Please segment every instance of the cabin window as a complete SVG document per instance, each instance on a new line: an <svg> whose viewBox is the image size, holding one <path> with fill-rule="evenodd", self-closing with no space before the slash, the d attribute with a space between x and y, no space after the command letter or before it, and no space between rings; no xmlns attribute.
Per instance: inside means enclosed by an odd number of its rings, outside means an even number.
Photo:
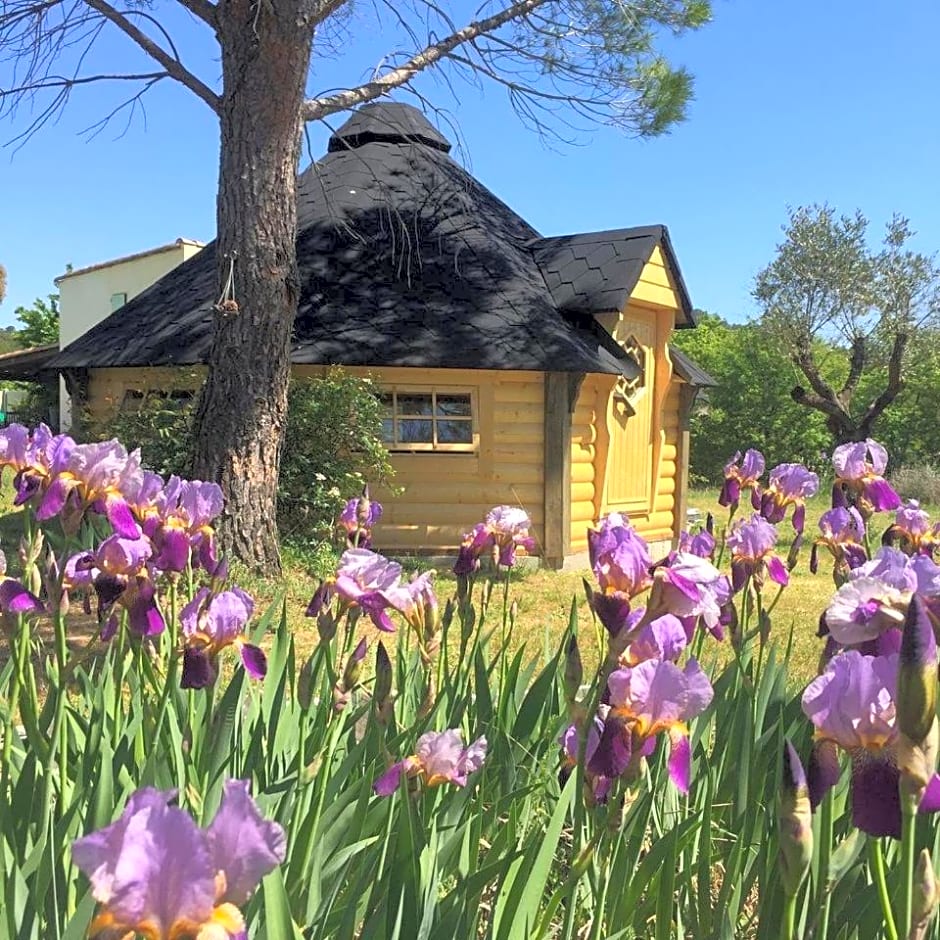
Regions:
<svg viewBox="0 0 940 940"><path fill-rule="evenodd" d="M442 388L399 388L385 389L379 396L385 411L382 433L384 442L391 451L418 452L426 451L445 452L467 452L476 450L478 439L475 418L475 395L469 390Z"/></svg>

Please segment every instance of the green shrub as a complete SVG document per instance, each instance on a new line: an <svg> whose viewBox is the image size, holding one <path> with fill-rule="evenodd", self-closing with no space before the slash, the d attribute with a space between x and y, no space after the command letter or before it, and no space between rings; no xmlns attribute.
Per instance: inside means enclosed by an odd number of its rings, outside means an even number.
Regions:
<svg viewBox="0 0 940 940"><path fill-rule="evenodd" d="M174 474L186 477L189 467L194 398L175 398L149 393L139 403L138 408L123 408L107 421L87 421L82 438L100 440L114 438L126 443L128 449L140 448L144 467L167 477Z"/></svg>
<svg viewBox="0 0 940 940"><path fill-rule="evenodd" d="M284 539L296 541L325 540L331 536L336 515L346 500L359 494L365 484L388 484L393 474L388 453L382 442L382 407L371 379L355 377L338 368L331 368L325 376L310 380L294 380L289 393L287 432L282 453L278 501L279 528Z"/></svg>

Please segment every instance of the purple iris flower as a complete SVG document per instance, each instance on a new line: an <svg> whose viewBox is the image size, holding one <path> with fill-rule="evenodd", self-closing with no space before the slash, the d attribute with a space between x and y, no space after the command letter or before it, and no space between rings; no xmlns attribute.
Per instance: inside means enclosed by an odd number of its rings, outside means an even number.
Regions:
<svg viewBox="0 0 940 940"><path fill-rule="evenodd" d="M677 550L680 552L695 555L713 561L716 545L714 537L710 532L703 530L693 534L683 529L679 536Z"/></svg>
<svg viewBox="0 0 940 940"><path fill-rule="evenodd" d="M732 587L727 577L723 574L708 560L693 554L677 552L670 555L666 564L656 569L656 580L650 600L650 607L660 614L669 612L681 620L690 639L696 623L700 620L716 639L722 639L725 612L732 598Z"/></svg>
<svg viewBox="0 0 940 940"><path fill-rule="evenodd" d="M34 595L20 582L11 578L4 578L0 584L0 612L13 616L22 614L41 613L45 612L44 606L39 598Z"/></svg>
<svg viewBox="0 0 940 940"><path fill-rule="evenodd" d="M848 579L838 590L826 610L823 621L833 637L840 645L858 647L864 652L886 653L899 647L900 632L912 595L918 595L933 615L940 613L940 568L929 556L920 554L909 556L892 547L882 546L872 560L851 571Z"/></svg>
<svg viewBox="0 0 940 940"><path fill-rule="evenodd" d="M129 454L117 440L75 445L68 448L66 460L61 459L62 451L58 453L50 468L50 481L40 501L36 515L41 521L58 516L69 507L79 514L88 508L106 515L116 535L129 539L140 538L141 530L132 513L124 492L135 492L139 487L143 478L139 450Z"/></svg>
<svg viewBox="0 0 940 940"><path fill-rule="evenodd" d="M737 451L724 467L724 474L725 480L718 501L721 506L736 509L739 503L742 489L752 489L752 503L756 501L756 493L759 478L763 474L765 467L765 458L758 450L750 449L745 452L742 460L741 453ZM755 507L759 506L759 501Z"/></svg>
<svg viewBox="0 0 940 940"><path fill-rule="evenodd" d="M70 589L87 590L89 578L98 600L98 622L102 623L109 618L107 626L101 636L109 640L117 626L117 618L112 616L113 607L119 605L127 610L130 629L139 636L153 636L165 630L165 622L159 608L149 565L153 552L150 540L145 537L126 539L114 534L104 540L94 552L82 553L69 559L66 565L64 585Z"/></svg>
<svg viewBox="0 0 940 940"><path fill-rule="evenodd" d="M430 638L436 632L439 625L439 606L432 582L434 571L429 571L416 575L408 582L402 581L396 586L386 591L385 595L390 605L401 614L422 641Z"/></svg>
<svg viewBox="0 0 940 940"><path fill-rule="evenodd" d="M464 535L453 570L454 575L466 577L479 570L481 557L491 543L491 535L485 523L480 522L472 530Z"/></svg>
<svg viewBox="0 0 940 940"><path fill-rule="evenodd" d="M907 500L897 511L894 524L887 529L882 540L885 545L897 545L908 554L924 553L930 555L937 546L940 529L935 525L931 525L929 513L921 509L918 500Z"/></svg>
<svg viewBox="0 0 940 940"><path fill-rule="evenodd" d="M173 475L165 484L156 475L147 473L144 477L131 503L144 531L151 539L155 548L154 567L162 571L183 572L189 564L213 572L218 564L215 548L215 535L212 523L221 513L225 505L221 489L216 483L185 480Z"/></svg>
<svg viewBox="0 0 940 940"><path fill-rule="evenodd" d="M673 614L665 614L641 626L626 651L624 665L632 666L646 660L661 659L675 662L689 643L686 629L682 622Z"/></svg>
<svg viewBox="0 0 940 940"><path fill-rule="evenodd" d="M254 609L253 599L242 589L236 587L213 595L208 588L201 588L195 596L181 611L180 622L185 641L183 671L180 685L184 688L202 688L213 684L218 674L218 654L230 644L238 649L245 669L252 678L261 679L266 675L267 665L266 656L260 648L248 642L245 637L245 629Z"/></svg>
<svg viewBox="0 0 940 940"><path fill-rule="evenodd" d="M506 505L499 505L490 510L485 517L485 524L492 537L499 565L511 568L515 563L516 550L521 549L529 554L535 550L535 539L528 533L533 524L528 514L522 508Z"/></svg>
<svg viewBox="0 0 940 940"><path fill-rule="evenodd" d="M805 525L805 500L813 496L818 492L819 484L818 476L799 463L788 463L779 465L770 471L768 485L762 492L760 503L760 513L769 523L779 523L785 518L787 509L791 504L795 507L792 520L796 533L802 533Z"/></svg>
<svg viewBox="0 0 940 940"><path fill-rule="evenodd" d="M54 435L46 425L40 424L31 432L22 425L14 424L0 431L0 470L9 466L14 473L13 481L15 492L14 505L21 505L37 497L36 503L40 502L55 475L67 468L70 453L76 446L74 440L66 435Z"/></svg>
<svg viewBox="0 0 940 940"><path fill-rule="evenodd" d="M176 797L176 792L142 788L130 798L119 820L72 843L72 856L77 866L89 877L99 909L89 931L89 936L133 936L140 934L155 940L194 937L241 940L246 937L246 926L239 908L250 898L264 876L285 860L285 834L277 823L264 820L248 792L248 782L228 780L218 812L207 829L199 828L188 813L170 804Z"/></svg>
<svg viewBox="0 0 940 940"><path fill-rule="evenodd" d="M816 742L808 776L812 806L816 807L841 774L835 748L841 748L852 756L852 824L871 835L901 837L901 813L896 752L898 740L895 705L897 695L898 655L867 656L851 649L830 659L824 673L807 686L802 699L803 711L816 728ZM935 774L921 799L920 812L933 812L940 809L940 779Z"/></svg>
<svg viewBox="0 0 940 940"><path fill-rule="evenodd" d="M391 605L390 596L399 586L402 570L400 565L378 554L366 549L348 549L341 557L334 584L335 593L346 605L358 607L368 614L377 628L386 632L394 632L395 627L386 611Z"/></svg>
<svg viewBox="0 0 940 940"><path fill-rule="evenodd" d="M867 554L863 544L865 529L865 522L856 508L839 506L823 513L819 522L820 535L814 543L810 561L811 572L815 574L818 568L818 547L822 546L828 548L835 560L837 572L843 572L860 567L867 559Z"/></svg>
<svg viewBox="0 0 940 940"><path fill-rule="evenodd" d="M686 723L706 709L713 698L713 690L707 677L694 659L689 659L683 669L668 661L647 660L632 667L623 667L611 673L608 682L610 707L598 745L588 765L592 772L609 777L615 777L636 766L637 760L651 751L657 734L666 733L670 740L669 774L674 784L684 793L688 791L691 766L691 750Z"/></svg>
<svg viewBox="0 0 940 940"><path fill-rule="evenodd" d="M833 490L833 506L844 505L847 498L851 504L856 505L866 518L874 512L895 510L901 506L901 499L884 478L888 457L887 450L873 439L862 442L842 444L834 450L832 460L836 477Z"/></svg>
<svg viewBox="0 0 940 940"><path fill-rule="evenodd" d="M395 764L374 782L373 790L378 796L387 796L397 790L404 778L420 777L425 786L430 787L451 783L459 787L465 786L469 775L480 769L486 757L487 741L483 735L468 746L464 746L461 731L450 729L443 732L427 732L418 739L415 754Z"/></svg>
<svg viewBox="0 0 940 940"><path fill-rule="evenodd" d="M600 742L610 708L602 703L588 730L585 745L585 778L590 788L590 793L594 803L605 803L614 779L606 775L593 773L590 768ZM577 764L580 744L580 730L578 724L572 724L562 734L559 740L562 751L562 766L560 774L561 786L565 783ZM621 761L625 767L629 764L629 754L626 761Z"/></svg>
<svg viewBox="0 0 940 940"><path fill-rule="evenodd" d="M652 561L647 543L620 513L611 513L602 520L597 529L588 529L588 542L590 563L603 593L621 595L629 599L647 589L652 583L651 569Z"/></svg>
<svg viewBox="0 0 940 940"><path fill-rule="evenodd" d="M372 530L383 514L383 508L381 504L370 499L368 486L365 486L361 497L356 497L348 500L338 519L339 525L346 531L349 548L370 548Z"/></svg>
<svg viewBox="0 0 940 940"><path fill-rule="evenodd" d="M774 526L769 523L760 515L755 513L749 521L739 520L734 526L728 536L727 543L732 553L732 584L735 592L741 590L749 577L762 580L765 569L770 579L783 586L789 583L789 575L783 561L773 550L777 540L777 532Z"/></svg>
<svg viewBox="0 0 940 940"><path fill-rule="evenodd" d="M900 637L900 628L903 623L910 595L906 594L879 578L864 575L852 579L841 586L827 607L824 617L826 626L833 639L843 647L851 647L879 639L891 630L892 635L885 638L886 642L896 647Z"/></svg>

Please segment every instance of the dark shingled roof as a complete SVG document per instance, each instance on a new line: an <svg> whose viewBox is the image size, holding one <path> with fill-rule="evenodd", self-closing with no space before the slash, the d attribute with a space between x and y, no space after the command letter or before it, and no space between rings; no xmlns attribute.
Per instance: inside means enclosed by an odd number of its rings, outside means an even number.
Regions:
<svg viewBox="0 0 940 940"><path fill-rule="evenodd" d="M545 239L448 156L449 144L418 110L402 104L382 103L361 107L331 138L327 154L300 176L298 184L298 259L302 287L292 353L293 363L619 373L634 374L636 366L605 331L594 329L584 307L558 304L548 270L540 269L538 245L548 251ZM212 306L217 294L215 245L214 241L64 349L51 365L58 368L192 364L207 360L211 337ZM641 268L611 267L603 291L629 295ZM655 236L639 240L652 252ZM665 229L655 229L665 245Z"/></svg>
<svg viewBox="0 0 940 940"><path fill-rule="evenodd" d="M685 354L674 346L670 344L669 351L675 373L691 385L698 387L715 387L719 384L710 374L706 372Z"/></svg>
<svg viewBox="0 0 940 940"><path fill-rule="evenodd" d="M655 225L597 232L540 238L530 245L558 309L568 312L596 314L623 310L656 246L660 245L675 274L677 291L684 320L678 326L694 326L693 309L664 225Z"/></svg>

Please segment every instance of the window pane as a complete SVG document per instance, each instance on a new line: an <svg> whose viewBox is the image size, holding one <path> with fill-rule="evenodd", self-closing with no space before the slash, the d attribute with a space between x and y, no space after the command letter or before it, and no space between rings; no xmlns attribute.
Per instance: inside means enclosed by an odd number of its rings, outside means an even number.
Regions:
<svg viewBox="0 0 940 940"><path fill-rule="evenodd" d="M377 396L378 400L382 406L387 412L391 413L393 406L393 393L382 393Z"/></svg>
<svg viewBox="0 0 940 940"><path fill-rule="evenodd" d="M438 394L436 398L437 409L436 413L440 416L451 417L471 417L471 405L470 394L462 395L452 394L444 395Z"/></svg>
<svg viewBox="0 0 940 940"><path fill-rule="evenodd" d="M399 415L432 415L432 396L419 394L405 394L399 393L397 397L397 410Z"/></svg>
<svg viewBox="0 0 940 940"><path fill-rule="evenodd" d="M405 444L424 443L433 443L432 424L431 419L400 419L398 424L399 430L399 443Z"/></svg>
<svg viewBox="0 0 940 940"><path fill-rule="evenodd" d="M456 420L438 419L437 428L438 444L472 444L472 422L468 420Z"/></svg>
<svg viewBox="0 0 940 940"><path fill-rule="evenodd" d="M394 421L390 418L385 418L382 422L382 430L381 434L383 443L394 443Z"/></svg>

